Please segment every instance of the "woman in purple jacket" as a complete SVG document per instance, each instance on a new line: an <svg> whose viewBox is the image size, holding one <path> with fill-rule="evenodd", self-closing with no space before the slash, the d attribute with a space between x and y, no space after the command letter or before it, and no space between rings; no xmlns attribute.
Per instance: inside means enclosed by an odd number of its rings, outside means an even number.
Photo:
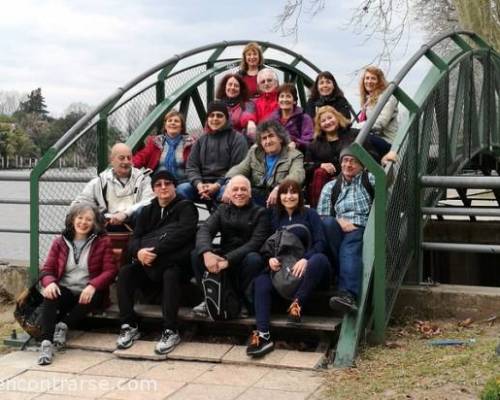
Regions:
<svg viewBox="0 0 500 400"><path fill-rule="evenodd" d="M279 109L272 113L269 118L278 121L287 130L291 140L290 147L297 149L304 153L308 145L313 140L313 122L310 116L303 111L301 107L297 106L298 97L295 85L291 83L286 83L278 86L278 101Z"/></svg>
<svg viewBox="0 0 500 400"><path fill-rule="evenodd" d="M51 364L54 353L54 347L60 348L65 345L67 329L75 327L92 309L100 307L108 300L108 288L115 278L117 273L116 261L113 255L110 240L104 233L103 220L97 208L86 203L82 203L73 206L66 217L65 228L61 235L55 238L50 248L49 253L41 271L41 283L44 300L42 305L41 322L42 329L40 355L37 364L44 365Z"/></svg>

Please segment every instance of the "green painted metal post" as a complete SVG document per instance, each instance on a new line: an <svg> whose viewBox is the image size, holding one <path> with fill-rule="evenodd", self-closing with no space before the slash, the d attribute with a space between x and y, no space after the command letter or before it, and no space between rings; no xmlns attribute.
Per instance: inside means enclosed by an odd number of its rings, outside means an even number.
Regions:
<svg viewBox="0 0 500 400"><path fill-rule="evenodd" d="M54 160L57 152L52 146L37 164L30 174L30 251L29 274L30 283L33 284L38 280L40 259L39 246L40 223L39 204L39 182L42 175Z"/></svg>
<svg viewBox="0 0 500 400"><path fill-rule="evenodd" d="M387 177L384 170L371 156L364 148L357 143L353 143L353 152L367 169L374 175L376 180L374 205L375 211L375 227L374 244L375 248L374 269L373 292L373 301L374 321L373 338L375 342L380 343L384 341L385 334L386 314L386 218L387 196Z"/></svg>
<svg viewBox="0 0 500 400"><path fill-rule="evenodd" d="M156 83L155 87L156 97L156 105L160 104L165 98L165 84L164 80L158 80ZM159 119L156 124L157 130L159 132L163 132L164 127L163 120Z"/></svg>
<svg viewBox="0 0 500 400"><path fill-rule="evenodd" d="M107 168L108 164L108 139L107 135L108 131L107 118L107 113L101 113L99 121L97 123L97 167L98 173L102 172Z"/></svg>
<svg viewBox="0 0 500 400"><path fill-rule="evenodd" d="M39 174L36 168L30 173L30 252L29 275L30 285L38 280L39 268Z"/></svg>

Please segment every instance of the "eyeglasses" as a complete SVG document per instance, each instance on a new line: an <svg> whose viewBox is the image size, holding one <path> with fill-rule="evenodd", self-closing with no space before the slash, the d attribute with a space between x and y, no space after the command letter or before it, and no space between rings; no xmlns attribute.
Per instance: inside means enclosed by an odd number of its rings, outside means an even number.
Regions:
<svg viewBox="0 0 500 400"><path fill-rule="evenodd" d="M156 182L155 183L153 187L155 188L159 188L164 187L162 186L169 187L171 185L173 185L173 182L170 181L160 180Z"/></svg>
<svg viewBox="0 0 500 400"><path fill-rule="evenodd" d="M263 79L259 81L259 84L271 83L275 81L275 79L273 78L266 78L268 79Z"/></svg>

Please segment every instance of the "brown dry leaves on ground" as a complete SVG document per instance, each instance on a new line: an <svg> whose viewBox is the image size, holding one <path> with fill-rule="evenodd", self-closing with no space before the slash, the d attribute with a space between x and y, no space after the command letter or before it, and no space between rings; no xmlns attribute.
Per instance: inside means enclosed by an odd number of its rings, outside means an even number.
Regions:
<svg viewBox="0 0 500 400"><path fill-rule="evenodd" d="M385 345L363 348L357 360L357 368L338 370L334 370L328 373L325 395L327 399L421 399L438 400L451 399L456 400L477 399L487 380L493 376L500 377L500 357L494 353L500 339L500 324L493 319L479 322L469 321L414 321L404 326L389 328ZM471 339L476 339L474 344L460 346L429 346L429 339Z"/></svg>
<svg viewBox="0 0 500 400"><path fill-rule="evenodd" d="M13 303L4 302L0 302L0 354L1 354L15 350L13 348L7 347L3 345L3 340L11 334L13 329L16 329L16 332L19 333L23 332L22 330L15 320L13 316L14 307L15 307Z"/></svg>

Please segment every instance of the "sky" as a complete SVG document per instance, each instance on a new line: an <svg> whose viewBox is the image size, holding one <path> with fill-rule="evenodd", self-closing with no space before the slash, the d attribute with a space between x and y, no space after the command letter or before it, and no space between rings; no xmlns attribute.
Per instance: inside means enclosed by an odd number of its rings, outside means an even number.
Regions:
<svg viewBox="0 0 500 400"><path fill-rule="evenodd" d="M81 102L95 106L118 88L146 70L176 54L204 45L225 40L264 40L285 46L302 55L323 70L330 70L353 105L358 105L357 91L358 77L353 73L372 60L381 48L381 43L375 40L363 44L363 38L354 34L348 23L355 0L327 0L325 9L315 17L305 16L301 21L297 40L293 37L285 37L271 30L286 0L262 1L216 0L210 1L190 0L16 0L3 3L0 27L0 91L14 91L26 93L41 86L51 116L61 116L70 103ZM404 40L400 49L394 54L391 69L387 72L388 78L393 77L401 67L424 42L423 34L417 29L412 28L409 41ZM413 90L426 72L422 70L422 75L409 83Z"/></svg>

